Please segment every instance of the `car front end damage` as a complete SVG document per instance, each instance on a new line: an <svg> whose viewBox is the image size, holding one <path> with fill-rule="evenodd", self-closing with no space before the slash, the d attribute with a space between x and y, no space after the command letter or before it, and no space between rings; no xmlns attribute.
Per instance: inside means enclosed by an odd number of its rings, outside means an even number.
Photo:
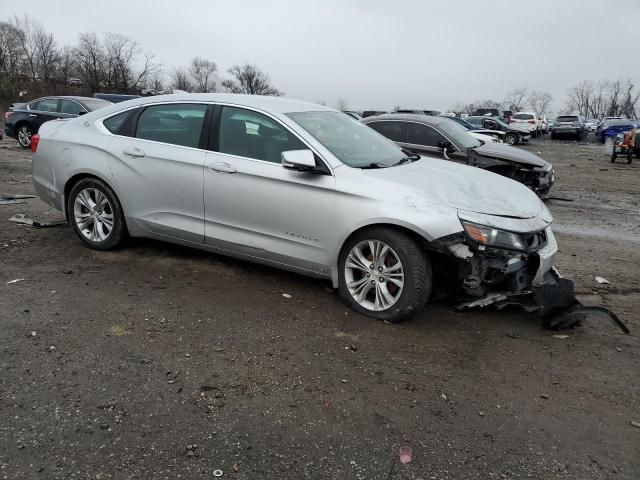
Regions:
<svg viewBox="0 0 640 480"><path fill-rule="evenodd" d="M528 219L514 219L487 215L460 213L461 232L437 239L429 244L430 250L437 254L436 268L447 277L446 284L451 287L448 296L459 310L492 306L502 309L508 306L517 306L529 312L537 312L544 316L570 307L576 303L572 282L562 278L554 266L554 258L557 251L557 243L548 222L540 218ZM498 223L505 223L501 228Z"/></svg>
<svg viewBox="0 0 640 480"><path fill-rule="evenodd" d="M551 188L554 184L556 179L553 167L550 163L545 162L540 166L515 161L511 159L504 159L493 156L483 155L472 151L469 155L469 164L501 175L516 181L528 187L540 196L548 195Z"/></svg>

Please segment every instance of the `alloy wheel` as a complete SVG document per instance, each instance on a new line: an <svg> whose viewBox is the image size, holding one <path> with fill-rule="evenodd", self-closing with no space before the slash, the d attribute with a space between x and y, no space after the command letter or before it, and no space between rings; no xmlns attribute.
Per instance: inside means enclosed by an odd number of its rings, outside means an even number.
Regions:
<svg viewBox="0 0 640 480"><path fill-rule="evenodd" d="M22 147L27 148L31 145L32 132L30 128L27 126L21 126L18 130L18 141Z"/></svg>
<svg viewBox="0 0 640 480"><path fill-rule="evenodd" d="M74 203L74 220L79 230L85 238L93 242L104 242L109 236L113 228L114 217L113 212L113 208L105 194L99 190L94 188L87 188L80 191L76 197Z"/></svg>
<svg viewBox="0 0 640 480"><path fill-rule="evenodd" d="M355 245L346 258L344 275L347 288L353 299L362 307L371 311L383 311L392 307L400 299L405 281L404 268L397 253L387 244L378 240L365 240Z"/></svg>

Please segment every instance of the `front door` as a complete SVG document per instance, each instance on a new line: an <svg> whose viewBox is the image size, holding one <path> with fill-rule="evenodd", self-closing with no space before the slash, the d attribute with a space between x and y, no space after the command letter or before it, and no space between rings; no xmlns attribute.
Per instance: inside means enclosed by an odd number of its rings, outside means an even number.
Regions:
<svg viewBox="0 0 640 480"><path fill-rule="evenodd" d="M207 244L221 249L313 271L320 271L327 262L328 232L336 213L334 209L334 177L330 175L292 171L281 167L281 152L309 148L300 139L275 119L249 109L223 106L219 118L219 132L216 152L207 152L204 175L205 235Z"/></svg>

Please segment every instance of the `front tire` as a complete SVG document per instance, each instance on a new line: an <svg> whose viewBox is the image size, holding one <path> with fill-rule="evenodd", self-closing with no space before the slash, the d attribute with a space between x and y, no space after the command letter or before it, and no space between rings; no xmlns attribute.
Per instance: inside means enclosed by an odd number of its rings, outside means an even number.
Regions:
<svg viewBox="0 0 640 480"><path fill-rule="evenodd" d="M29 125L25 124L21 124L17 129L17 139L19 144L23 149L27 149L31 147L31 140L34 133L33 129Z"/></svg>
<svg viewBox="0 0 640 480"><path fill-rule="evenodd" d="M72 188L69 194L67 204L67 218L77 236L82 241L92 249L101 250L108 250L119 246L126 239L127 231L123 211L120 203L112 189L99 179L93 178L85 178L76 183Z"/></svg>
<svg viewBox="0 0 640 480"><path fill-rule="evenodd" d="M518 143L518 137L516 134L510 133L505 136L505 143L509 145L514 145Z"/></svg>
<svg viewBox="0 0 640 480"><path fill-rule="evenodd" d="M427 301L431 291L432 279L431 265L426 254L411 237L401 232L382 227L375 227L356 233L343 246L339 261L339 293L352 309L367 316L395 323L411 317L423 308Z"/></svg>

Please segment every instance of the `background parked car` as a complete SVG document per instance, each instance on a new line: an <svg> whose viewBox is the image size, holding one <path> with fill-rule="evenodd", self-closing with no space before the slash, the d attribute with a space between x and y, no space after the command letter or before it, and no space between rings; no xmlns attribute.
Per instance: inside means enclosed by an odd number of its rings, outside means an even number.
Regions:
<svg viewBox="0 0 640 480"><path fill-rule="evenodd" d="M405 114L421 114L431 116L437 116L441 114L441 112L436 110L432 110L410 109L399 109L392 112L394 113Z"/></svg>
<svg viewBox="0 0 640 480"><path fill-rule="evenodd" d="M598 137L601 142L605 143L608 138L615 138L619 134L623 134L623 133L636 128L635 123L630 120L626 119L612 119L604 122L599 128Z"/></svg>
<svg viewBox="0 0 640 480"><path fill-rule="evenodd" d="M111 103L117 103L141 97L138 95L127 95L123 94L105 93L96 93L92 96L97 99L105 100Z"/></svg>
<svg viewBox="0 0 640 480"><path fill-rule="evenodd" d="M362 113L362 117L365 118L372 116L374 116L384 114L388 112L384 111L380 111L370 110L368 111L363 111Z"/></svg>
<svg viewBox="0 0 640 480"><path fill-rule="evenodd" d="M539 136L541 132L541 123L536 113L534 112L517 112L510 118L510 124L514 126L521 126L527 128L532 136Z"/></svg>
<svg viewBox="0 0 640 480"><path fill-rule="evenodd" d="M504 142L508 144L513 145L526 142L531 138L531 136L528 128L508 124L496 117L477 116L473 116L466 119L470 124L483 128L491 130L496 130L504 132Z"/></svg>
<svg viewBox="0 0 640 480"><path fill-rule="evenodd" d="M554 124L551 130L551 138L554 139L561 135L569 135L574 137L578 141L582 140L586 135L586 128L585 124L580 116L570 115L565 116L560 116L556 117Z"/></svg>
<svg viewBox="0 0 640 480"><path fill-rule="evenodd" d="M5 133L8 137L15 138L23 148L30 148L32 135L38 132L41 125L50 120L62 118L72 118L111 104L107 101L89 97L45 97L34 100L26 104L17 104L5 114Z"/></svg>
<svg viewBox="0 0 640 480"><path fill-rule="evenodd" d="M506 118L505 113L507 112L494 108L479 108L475 110L474 116L488 116L497 118L501 119L505 119Z"/></svg>
<svg viewBox="0 0 640 480"><path fill-rule="evenodd" d="M504 132L496 130L490 130L478 127L470 123L463 119L456 117L442 114L440 115L457 123L463 127L475 138L482 141L484 143L503 143L505 134Z"/></svg>
<svg viewBox="0 0 640 480"><path fill-rule="evenodd" d="M549 131L549 125L546 116L542 115L540 118L541 126L541 131L543 134L547 134Z"/></svg>
<svg viewBox="0 0 640 480"><path fill-rule="evenodd" d="M353 111L349 110L344 110L343 112L356 120L360 120L363 118L360 112Z"/></svg>
<svg viewBox="0 0 640 480"><path fill-rule="evenodd" d="M589 119L585 121L585 128L587 132L595 132L598 125L600 123L598 119Z"/></svg>
<svg viewBox="0 0 640 480"><path fill-rule="evenodd" d="M525 150L507 145L492 143L482 144L474 138L461 126L450 118L408 114L391 114L363 119L364 123L396 143L405 149L422 155L445 159L491 171L523 183L540 195L546 195L555 181L555 175L552 165L536 155Z"/></svg>

